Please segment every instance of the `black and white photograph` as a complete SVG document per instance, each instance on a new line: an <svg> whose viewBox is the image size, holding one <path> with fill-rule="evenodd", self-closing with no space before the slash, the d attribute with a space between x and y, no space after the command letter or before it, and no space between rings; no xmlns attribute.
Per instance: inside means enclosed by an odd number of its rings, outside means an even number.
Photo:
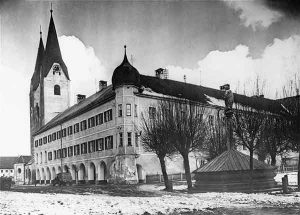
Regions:
<svg viewBox="0 0 300 215"><path fill-rule="evenodd" d="M300 214L300 3L296 0L78 0L0 0L0 215L74 215L102 214L131 215L268 215Z"/></svg>

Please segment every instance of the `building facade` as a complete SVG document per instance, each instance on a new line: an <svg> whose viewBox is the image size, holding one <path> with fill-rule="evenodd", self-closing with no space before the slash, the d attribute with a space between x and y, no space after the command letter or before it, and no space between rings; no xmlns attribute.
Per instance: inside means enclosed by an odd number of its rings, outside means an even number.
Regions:
<svg viewBox="0 0 300 215"><path fill-rule="evenodd" d="M153 77L140 74L138 70L129 63L126 52L126 47L123 61L112 73L112 85L107 86L107 81L99 81L99 91L87 98L82 95L78 95L78 103L70 107L69 101L70 91L69 93L70 80L68 71L62 59L57 38L53 17L51 12L46 48L44 49L42 38L40 39L35 70L31 80L30 99L31 149L33 158L32 162L25 166L25 182L30 183L36 182L48 184L61 172L70 172L74 182L95 184L102 183L132 183L145 182L147 175L161 174L159 161L156 155L145 151L140 140L142 133L140 126L143 114L148 113L150 118L155 111L158 101L168 98L190 100L207 109L206 113L209 117L208 123L213 122L214 117L219 117L224 110L223 92L215 89L174 81L164 78L159 74ZM262 98L251 98L241 95L235 95L235 102L239 104L265 108L270 111L280 111L281 107L278 102ZM167 162L168 173L177 173L184 172L182 159L180 157ZM196 169L196 163L191 160L191 170Z"/></svg>

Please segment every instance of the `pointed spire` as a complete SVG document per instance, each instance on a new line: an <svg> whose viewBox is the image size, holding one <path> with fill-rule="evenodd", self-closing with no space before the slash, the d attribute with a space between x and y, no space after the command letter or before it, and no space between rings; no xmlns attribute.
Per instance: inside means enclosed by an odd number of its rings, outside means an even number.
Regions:
<svg viewBox="0 0 300 215"><path fill-rule="evenodd" d="M42 34L41 25L40 26L40 38L42 38Z"/></svg>
<svg viewBox="0 0 300 215"><path fill-rule="evenodd" d="M41 28L40 31L40 38L38 50L36 61L35 67L33 75L31 79L31 84L33 88L34 91L38 86L40 82L41 70L41 66L43 61L44 53L44 46L43 41L41 35Z"/></svg>
<svg viewBox="0 0 300 215"><path fill-rule="evenodd" d="M52 6L52 1L51 3L51 10L50 8L51 18L52 16L53 11Z"/></svg>
<svg viewBox="0 0 300 215"><path fill-rule="evenodd" d="M48 31L46 46L45 52L45 56L43 66L43 72L45 78L53 65L53 63L59 63L62 68L62 69L68 80L70 80L69 77L67 68L62 58L56 30L52 14L53 10L52 9L52 5L51 3L51 8L50 13L51 11L50 21Z"/></svg>
<svg viewBox="0 0 300 215"><path fill-rule="evenodd" d="M126 50L127 46L125 44L124 46L124 58L122 64L126 63L130 63L129 62L127 58Z"/></svg>

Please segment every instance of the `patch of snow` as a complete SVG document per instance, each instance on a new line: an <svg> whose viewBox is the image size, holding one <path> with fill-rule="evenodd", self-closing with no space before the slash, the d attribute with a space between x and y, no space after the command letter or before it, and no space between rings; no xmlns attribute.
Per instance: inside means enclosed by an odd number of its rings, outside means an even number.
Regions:
<svg viewBox="0 0 300 215"><path fill-rule="evenodd" d="M289 185L295 185L299 184L297 182L297 176L298 172L292 172L288 173L279 173L274 177L276 178L274 178L276 182L281 183L282 183L282 179L284 176L285 175L289 176L288 177L288 181Z"/></svg>
<svg viewBox="0 0 300 215"><path fill-rule="evenodd" d="M158 197L119 197L100 194L83 195L65 194L51 194L25 193L2 191L0 193L0 214L66 214L64 215L73 214L142 214L146 212L153 214L161 213L166 214L176 211L185 212L196 210L204 210L207 208L218 208L222 207L226 208L235 207L288 207L300 202L300 197L296 196L272 195L262 193L258 194L232 193L210 193L184 194L172 193Z"/></svg>

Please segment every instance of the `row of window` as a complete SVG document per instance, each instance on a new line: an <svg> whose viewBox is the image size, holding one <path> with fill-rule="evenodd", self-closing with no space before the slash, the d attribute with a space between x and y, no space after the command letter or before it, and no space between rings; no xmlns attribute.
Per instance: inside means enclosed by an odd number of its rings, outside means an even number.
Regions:
<svg viewBox="0 0 300 215"><path fill-rule="evenodd" d="M130 116L132 115L131 104L126 104L126 116ZM118 107L118 117L122 117L123 115L123 109L122 104L119 104ZM137 117L138 115L137 106L135 103L134 108L134 117Z"/></svg>
<svg viewBox="0 0 300 215"><path fill-rule="evenodd" d="M48 152L48 154L45 150L45 160L46 161L48 157L49 162L53 159L58 159L68 157L70 157L83 154L92 153L98 151L108 150L113 148L113 136L107 136L107 137L94 140L71 146L56 150L54 150L52 155L52 152ZM40 163L42 163L43 158L43 154L41 151L40 153ZM36 162L38 163L38 154L36 154L37 158Z"/></svg>
<svg viewBox="0 0 300 215"><path fill-rule="evenodd" d="M110 109L102 113L101 113L95 116L91 117L87 120L84 120L79 123L77 123L61 130L48 135L38 140L35 140L35 147L42 146L40 145L46 144L61 138L77 133L80 131L83 131L89 128L90 128L103 124L104 122L108 122L112 120L112 109Z"/></svg>
<svg viewBox="0 0 300 215"><path fill-rule="evenodd" d="M3 169L1 169L1 173L5 172L4 171ZM8 174L9 170L5 170L6 174L7 172ZM13 173L13 170L10 170L10 172Z"/></svg>

